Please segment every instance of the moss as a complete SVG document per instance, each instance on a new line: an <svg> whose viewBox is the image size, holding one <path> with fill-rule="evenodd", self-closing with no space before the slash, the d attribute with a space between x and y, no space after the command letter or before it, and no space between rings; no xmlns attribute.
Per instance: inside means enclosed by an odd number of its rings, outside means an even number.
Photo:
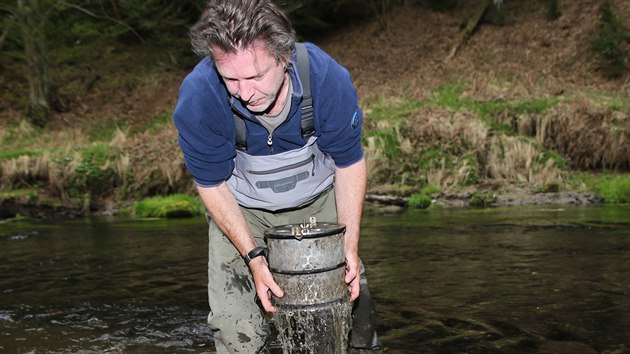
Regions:
<svg viewBox="0 0 630 354"><path fill-rule="evenodd" d="M155 217L164 218L189 217L203 214L205 209L197 197L181 194L176 194L168 196L160 196L144 199L135 203L133 209L134 213L136 217Z"/></svg>
<svg viewBox="0 0 630 354"><path fill-rule="evenodd" d="M408 206L409 208L418 209L425 209L432 205L432 199L428 196L424 194L420 193L421 194L415 194L411 195L408 201Z"/></svg>

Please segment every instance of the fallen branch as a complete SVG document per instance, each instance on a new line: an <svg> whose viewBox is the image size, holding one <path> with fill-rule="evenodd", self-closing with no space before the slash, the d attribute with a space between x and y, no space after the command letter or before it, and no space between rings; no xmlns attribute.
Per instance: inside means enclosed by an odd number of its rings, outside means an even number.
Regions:
<svg viewBox="0 0 630 354"><path fill-rule="evenodd" d="M481 20L488 9L492 4L492 0L482 0L481 4L475 13L470 19L467 24L460 36L458 40L452 48L449 53L443 62L448 62L455 56L457 52L460 48L472 35L478 26Z"/></svg>

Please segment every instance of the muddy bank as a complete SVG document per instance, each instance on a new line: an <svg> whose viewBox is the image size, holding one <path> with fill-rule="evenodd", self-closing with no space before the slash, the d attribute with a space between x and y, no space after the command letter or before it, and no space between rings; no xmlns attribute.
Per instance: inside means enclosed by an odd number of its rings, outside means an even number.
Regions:
<svg viewBox="0 0 630 354"><path fill-rule="evenodd" d="M10 219L17 217L22 217L46 219L55 218L72 218L76 217L87 216L88 214L83 211L66 207L44 203L40 203L20 200L19 198L9 198L0 201L0 220Z"/></svg>
<svg viewBox="0 0 630 354"><path fill-rule="evenodd" d="M596 194L591 192L572 192L542 193L529 193L525 191L512 191L499 194L479 190L479 191L456 194L452 194L436 195L432 196L434 204L449 207L459 208L470 207L471 200L475 194L486 193L493 195L495 198L490 207L505 207L547 205L597 205L603 203L603 199ZM398 208L403 209L407 207L408 198L385 194L376 192L366 194L366 202L370 203L375 206L382 206L391 209Z"/></svg>
<svg viewBox="0 0 630 354"><path fill-rule="evenodd" d="M490 207L503 207L557 205L555 206L570 205L597 205L603 202L602 198L591 192L529 193L525 191L511 191L500 194L479 190L456 194L433 195L433 204L445 207L460 208L470 207L470 202L474 195L481 193L493 194L496 198ZM114 208L108 203L101 208L88 211L70 208L45 202L41 202L19 198L8 198L0 201L0 220L14 218L18 216L47 219L54 218L71 218L92 215L120 215L120 209ZM378 192L371 192L366 195L365 202L370 205L365 208L376 209L383 209L380 211L400 211L406 209L409 198Z"/></svg>

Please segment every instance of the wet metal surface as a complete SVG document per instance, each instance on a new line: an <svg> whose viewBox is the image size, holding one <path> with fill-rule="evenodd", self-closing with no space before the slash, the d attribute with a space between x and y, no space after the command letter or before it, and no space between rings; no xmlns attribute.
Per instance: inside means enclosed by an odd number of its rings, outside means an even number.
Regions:
<svg viewBox="0 0 630 354"><path fill-rule="evenodd" d="M626 207L571 208L573 207L487 210L436 210L384 215L366 214L360 248L379 315L379 333L388 353L630 353L630 345L630 231L630 209ZM213 353L212 335L205 324L207 312L206 291L207 236L205 220L132 220L120 218L0 222L0 353Z"/></svg>

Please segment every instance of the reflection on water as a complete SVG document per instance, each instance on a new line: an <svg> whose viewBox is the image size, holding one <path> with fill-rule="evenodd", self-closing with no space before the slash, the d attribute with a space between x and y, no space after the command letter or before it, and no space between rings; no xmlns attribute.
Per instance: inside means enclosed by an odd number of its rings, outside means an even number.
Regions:
<svg viewBox="0 0 630 354"><path fill-rule="evenodd" d="M162 352L167 353L213 351L211 334L204 321L207 315L206 286L207 244L203 219L170 221L160 220L137 221L112 218L30 222L11 222L0 225L0 242L2 262L0 266L0 287L3 293L0 299L0 352L17 353L38 352L87 353L117 352L133 353Z"/></svg>
<svg viewBox="0 0 630 354"><path fill-rule="evenodd" d="M361 251L379 314L379 332L388 353L630 353L630 283L627 279L630 268L630 209L621 207L597 207L593 208L472 210L436 210L387 215L366 215L362 234ZM15 353L191 353L214 352L211 333L206 325L206 227L203 218L188 220L133 220L120 218L0 222L0 352Z"/></svg>

